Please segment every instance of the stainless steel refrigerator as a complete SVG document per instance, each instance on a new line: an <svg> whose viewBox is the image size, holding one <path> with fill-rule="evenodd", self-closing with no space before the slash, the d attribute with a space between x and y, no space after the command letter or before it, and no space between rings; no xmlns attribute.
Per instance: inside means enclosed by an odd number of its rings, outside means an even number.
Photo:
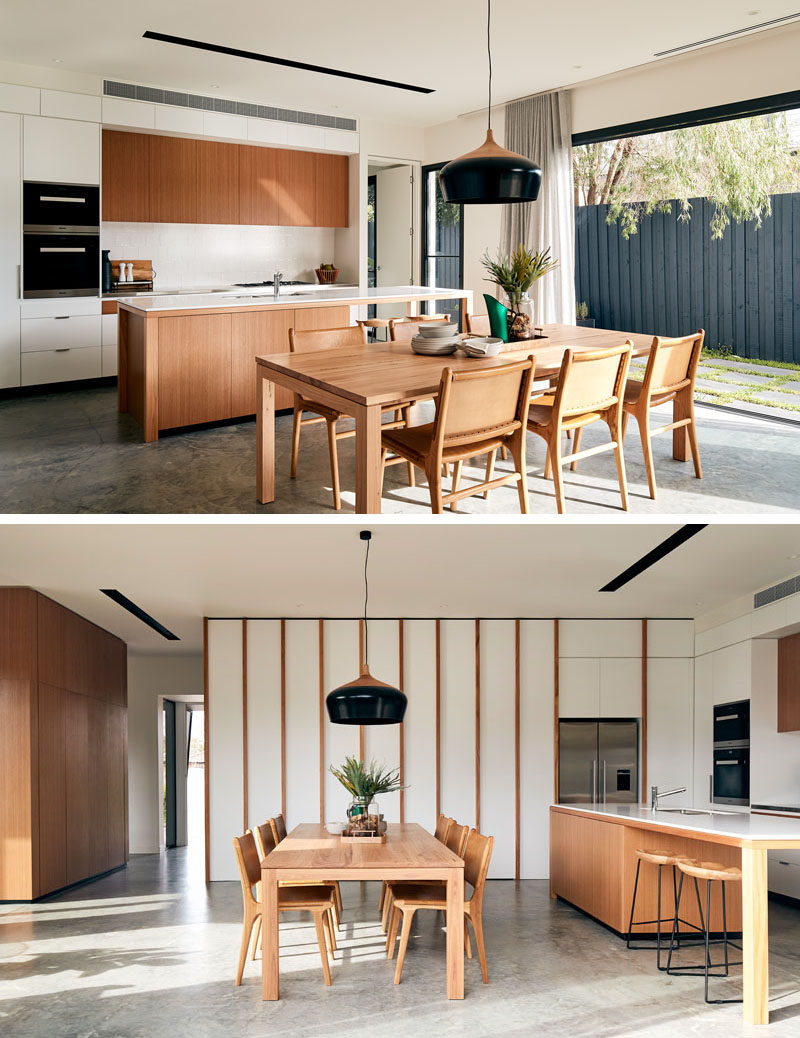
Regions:
<svg viewBox="0 0 800 1038"><path fill-rule="evenodd" d="M633 803L638 802L638 720L564 720L559 722L559 802L567 804L586 803L604 804Z"/></svg>

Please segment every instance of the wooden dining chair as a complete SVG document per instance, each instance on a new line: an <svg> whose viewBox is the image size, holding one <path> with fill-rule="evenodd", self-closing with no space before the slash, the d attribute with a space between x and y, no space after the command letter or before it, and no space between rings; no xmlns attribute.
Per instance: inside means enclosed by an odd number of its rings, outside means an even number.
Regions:
<svg viewBox="0 0 800 1038"><path fill-rule="evenodd" d="M243 928L235 985L240 986L251 938L254 942L253 958L260 935L261 923L260 886L261 882L261 865L253 833L249 830L242 836L232 838L241 881L244 911ZM304 885L279 888L278 911L309 911L313 915L326 987L331 985L331 977L328 955L333 959L336 946L331 917L333 905L333 892L318 886Z"/></svg>
<svg viewBox="0 0 800 1038"><path fill-rule="evenodd" d="M575 352L569 349L565 351L555 392L536 398L530 405L527 424L528 430L544 438L547 444L545 477L553 476L558 514L564 513L562 466L568 463L574 472L578 460L611 449L614 454L623 509L628 509L626 477L623 457L622 426L623 421L622 398L633 344L627 340L623 345L597 351ZM611 436L611 441L580 451L581 432L584 427L599 421L606 422ZM562 433L570 428L575 431L573 452L566 457L562 455L561 442Z"/></svg>
<svg viewBox="0 0 800 1038"><path fill-rule="evenodd" d="M702 478L694 410L695 381L704 339L704 330L700 329L695 334L681 338L654 337L642 382L628 378L625 387L623 406L622 434L624 439L629 414L637 421L641 439L650 497L656 499L656 484L651 442L653 436L666 432L686 428L692 455L696 478ZM653 429L650 424L650 408L673 401L673 422Z"/></svg>
<svg viewBox="0 0 800 1038"><path fill-rule="evenodd" d="M262 861L277 845L279 841L276 835L279 829L283 831L285 839L286 832L282 814L256 827L254 831L258 852ZM332 916L335 927L339 929L342 910L341 896L338 882L334 880L323 880L316 881L281 881L280 886L321 886L331 888L334 893L334 900ZM252 957L255 957L255 944Z"/></svg>
<svg viewBox="0 0 800 1038"><path fill-rule="evenodd" d="M421 909L445 911L447 906L446 884L441 883L421 884L397 882L389 882L389 893L393 898L387 943L387 958L393 959L400 921L402 916L402 931L394 978L394 983L399 985L414 914ZM473 958L468 930L471 923L475 938L483 982L488 984L488 975L482 919L482 910L485 884L495 839L472 830L469 834L463 853L465 882L473 888L472 893L464 902L465 928L465 951L468 957Z"/></svg>
<svg viewBox="0 0 800 1038"><path fill-rule="evenodd" d="M274 841L276 845L286 838L287 832L283 812L269 819L269 824L272 830Z"/></svg>
<svg viewBox="0 0 800 1038"><path fill-rule="evenodd" d="M440 842L444 843L451 826L455 824L454 819L448 817L441 813L438 816L434 832L434 837ZM386 895L388 885L388 881L383 881L378 907L379 914L383 911L381 932L386 933L386 922L388 914L388 902Z"/></svg>
<svg viewBox="0 0 800 1038"><path fill-rule="evenodd" d="M511 482L517 484L521 513L528 514L525 451L525 433L534 363L532 357L491 368L456 372L446 367L442 373L434 421L423 425L382 431L382 461L390 451L425 471L429 485L432 511L440 515L445 504L455 505L459 500ZM514 464L514 471L494 479L487 466L487 479L464 489L459 488L463 460L482 455L489 455L502 445L508 445ZM443 462L454 463L453 487L448 495L442 492L442 466Z"/></svg>
<svg viewBox="0 0 800 1038"><path fill-rule="evenodd" d="M296 478L301 429L306 426L325 422L327 428L332 487L335 511L341 510L341 500L337 444L339 440L355 436L355 428L338 429L339 419L349 417L344 413L295 392L293 404L293 423L290 478ZM300 331L289 329L290 353L307 353L367 343L366 327L357 324L338 328ZM396 407L389 405L381 409L383 414L390 413L394 416L392 421L386 423L387 427L402 427L407 424L411 403ZM413 481L413 468L408 465L409 479ZM313 417L302 417L309 412Z"/></svg>
<svg viewBox="0 0 800 1038"><path fill-rule="evenodd" d="M486 336L491 336L490 320L488 315L472 315L465 311L464 320L464 328L466 333L471 335Z"/></svg>

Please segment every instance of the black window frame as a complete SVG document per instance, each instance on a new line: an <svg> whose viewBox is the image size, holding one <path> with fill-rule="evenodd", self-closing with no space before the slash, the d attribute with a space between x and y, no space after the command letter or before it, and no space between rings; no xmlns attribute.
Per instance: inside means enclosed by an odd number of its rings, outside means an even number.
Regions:
<svg viewBox="0 0 800 1038"><path fill-rule="evenodd" d="M448 160L438 163L421 166L421 188L422 200L420 254L420 272L422 285L426 285L428 276L428 261L430 257L427 251L427 244L429 225L429 214L427 184L429 175L440 170L447 164ZM464 205L459 205L460 212L458 238L459 253L458 274L459 285L450 287L463 289L464 279ZM461 299L458 303L459 322L459 330L463 329L465 300ZM423 303L422 312L428 313L429 303Z"/></svg>

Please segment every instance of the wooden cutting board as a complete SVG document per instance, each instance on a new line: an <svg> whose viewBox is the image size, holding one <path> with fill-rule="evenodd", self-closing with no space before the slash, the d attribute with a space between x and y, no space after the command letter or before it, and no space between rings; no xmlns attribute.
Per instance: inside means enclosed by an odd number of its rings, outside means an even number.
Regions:
<svg viewBox="0 0 800 1038"><path fill-rule="evenodd" d="M133 263L133 281L153 281L153 274L152 261L148 260L112 260L111 263L113 280L118 281L120 274L120 264L131 262ZM125 272L127 277L127 266Z"/></svg>

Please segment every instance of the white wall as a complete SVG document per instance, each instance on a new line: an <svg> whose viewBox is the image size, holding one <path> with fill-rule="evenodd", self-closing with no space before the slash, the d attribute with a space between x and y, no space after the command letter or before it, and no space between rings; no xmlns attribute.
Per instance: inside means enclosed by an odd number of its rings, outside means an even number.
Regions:
<svg viewBox="0 0 800 1038"><path fill-rule="evenodd" d="M128 748L129 832L131 853L157 853L159 849L160 816L159 811L159 696L203 694L203 661L201 656L128 656Z"/></svg>

